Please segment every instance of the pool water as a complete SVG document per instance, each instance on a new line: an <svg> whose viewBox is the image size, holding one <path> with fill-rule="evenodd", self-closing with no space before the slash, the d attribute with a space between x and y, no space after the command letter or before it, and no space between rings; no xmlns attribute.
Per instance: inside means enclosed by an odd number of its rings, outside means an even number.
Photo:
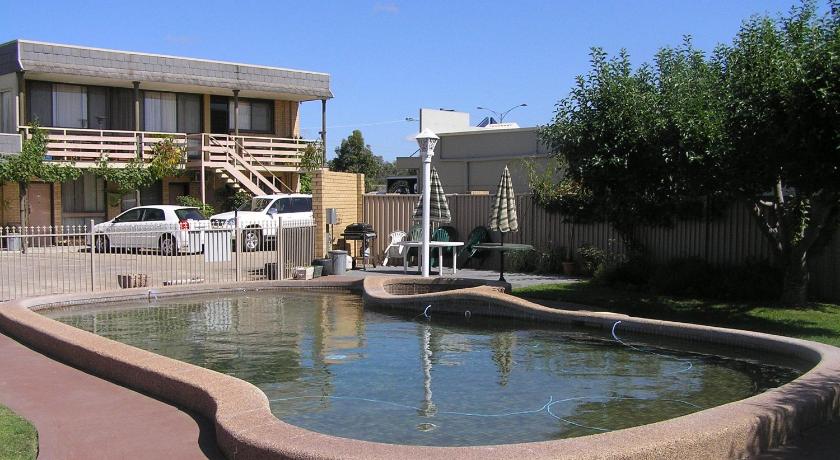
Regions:
<svg viewBox="0 0 840 460"><path fill-rule="evenodd" d="M587 435L656 422L751 396L795 379L804 369L800 364L749 352L623 333L620 322L613 332L494 319L437 314L433 305L424 316L365 310L360 296L340 291L317 292L261 292L163 300L95 310L53 310L46 315L65 323L143 349L241 378L259 387L270 399L272 412L286 423L337 436L390 443L444 446L483 445L548 440Z"/></svg>

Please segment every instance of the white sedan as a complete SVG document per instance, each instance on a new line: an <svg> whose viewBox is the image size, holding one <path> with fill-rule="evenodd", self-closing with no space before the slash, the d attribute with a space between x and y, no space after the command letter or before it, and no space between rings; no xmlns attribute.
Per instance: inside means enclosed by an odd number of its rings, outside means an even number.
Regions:
<svg viewBox="0 0 840 460"><path fill-rule="evenodd" d="M131 249L158 249L162 255L171 256L180 253L194 253L203 251L204 231L210 228L210 222L197 208L171 205L158 205L135 207L124 212L111 220L93 226L93 251L98 252L107 252L114 248Z"/></svg>

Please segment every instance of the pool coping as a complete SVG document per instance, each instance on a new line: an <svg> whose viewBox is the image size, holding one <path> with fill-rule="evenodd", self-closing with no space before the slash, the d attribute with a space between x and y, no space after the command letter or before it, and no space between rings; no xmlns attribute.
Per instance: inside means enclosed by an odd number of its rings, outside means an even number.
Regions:
<svg viewBox="0 0 840 460"><path fill-rule="evenodd" d="M546 307L502 293L498 287L470 284L462 288L456 279L376 276L360 280L329 277L306 281L245 282L233 284L176 286L156 289L140 288L97 294L64 294L22 299L0 304L0 330L35 349L81 369L205 416L215 424L218 445L229 458L304 458L308 459L363 458L544 458L615 459L624 458L744 458L782 444L804 430L840 416L840 348L797 339L745 331L637 318L613 313L560 310ZM40 310L62 306L226 292L312 288L325 289L348 289L363 293L366 304L383 308L408 309L421 312L430 304L433 311L526 319L534 321L573 324L609 330L619 320L620 330L743 347L796 357L815 364L813 368L792 382L753 397L657 423L588 436L560 440L489 446L437 447L386 444L336 437L306 430L280 421L271 413L267 397L256 386L236 378L119 343L58 322L36 313Z"/></svg>

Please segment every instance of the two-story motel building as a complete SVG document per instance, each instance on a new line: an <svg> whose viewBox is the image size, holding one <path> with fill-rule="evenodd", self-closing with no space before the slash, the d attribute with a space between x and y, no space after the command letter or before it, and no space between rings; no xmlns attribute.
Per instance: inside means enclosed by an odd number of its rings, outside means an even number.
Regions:
<svg viewBox="0 0 840 460"><path fill-rule="evenodd" d="M187 147L186 173L142 190L138 197L143 204L174 204L175 197L189 194L210 203L220 203L225 196L242 189L254 194L291 192L299 189L299 158L308 141L300 138L299 109L301 102L321 101L321 143L326 141L326 101L332 97L329 74L264 66L18 40L0 44L0 152L17 153L34 120L48 132L47 160L75 164L77 168L90 169L104 156L112 167L119 167L138 157L150 161L153 144L168 136ZM61 184L33 181L30 190L30 225L75 225L106 220L122 210L137 204L137 195L115 196L112 188L88 171L78 180ZM19 223L17 184L0 186L0 226Z"/></svg>

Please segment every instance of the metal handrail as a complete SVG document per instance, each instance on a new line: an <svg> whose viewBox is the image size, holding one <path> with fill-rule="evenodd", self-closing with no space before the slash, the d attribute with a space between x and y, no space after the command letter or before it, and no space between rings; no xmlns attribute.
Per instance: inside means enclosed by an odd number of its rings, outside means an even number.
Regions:
<svg viewBox="0 0 840 460"><path fill-rule="evenodd" d="M233 138L235 144L255 162L260 166L267 172L272 175L273 178L279 181L281 185L287 189L291 194L296 192L293 190L278 177L274 172L269 170L266 166L249 151L244 147L244 141L242 141L235 136Z"/></svg>
<svg viewBox="0 0 840 460"><path fill-rule="evenodd" d="M240 156L235 152L231 152L230 147L222 145L213 135L207 135L207 136L211 143L215 144L217 146L225 149L228 156L233 156L234 162L238 162L242 164L245 169L254 174L263 182L270 186L270 187L275 188L273 184L271 183L263 176L251 165L248 163ZM258 189L260 187L256 184L253 184L256 185ZM234 142L236 145L236 141L234 138Z"/></svg>

